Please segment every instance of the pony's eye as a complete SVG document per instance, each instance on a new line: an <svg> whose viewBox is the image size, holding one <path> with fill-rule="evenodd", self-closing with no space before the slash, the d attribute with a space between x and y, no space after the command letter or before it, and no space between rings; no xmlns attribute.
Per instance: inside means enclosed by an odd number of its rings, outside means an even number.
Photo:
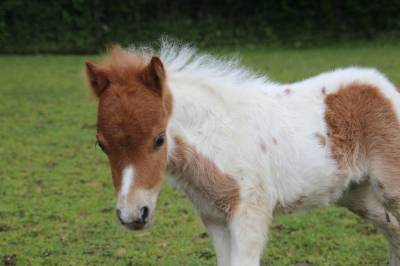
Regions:
<svg viewBox="0 0 400 266"><path fill-rule="evenodd" d="M156 149L160 147L164 144L165 140L165 133L161 133L160 135L155 138L154 143L154 148Z"/></svg>

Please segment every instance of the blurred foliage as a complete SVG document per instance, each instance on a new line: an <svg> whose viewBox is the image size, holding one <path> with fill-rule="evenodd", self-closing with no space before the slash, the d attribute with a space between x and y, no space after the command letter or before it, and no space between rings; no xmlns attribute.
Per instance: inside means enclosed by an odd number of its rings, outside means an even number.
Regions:
<svg viewBox="0 0 400 266"><path fill-rule="evenodd" d="M130 0L124 1L76 0L44 1L2 0L0 4L0 52L58 52L62 53L73 52L78 53L95 52L114 42L126 44L156 41L161 35L167 35L180 40L193 42L200 46L252 45L286 45L295 47L353 40L368 40L373 39L396 40L400 39L400 20L398 16L400 9L400 1L388 0L384 2L356 0L349 1L339 0L316 1L310 0L299 1L295 0L267 1L260 0L246 1L222 0L217 1L209 0L196 1L178 0Z"/></svg>

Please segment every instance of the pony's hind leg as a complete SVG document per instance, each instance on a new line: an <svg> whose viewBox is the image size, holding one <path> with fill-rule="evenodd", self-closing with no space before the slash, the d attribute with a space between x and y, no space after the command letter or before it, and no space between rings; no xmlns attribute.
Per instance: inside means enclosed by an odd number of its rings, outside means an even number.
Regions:
<svg viewBox="0 0 400 266"><path fill-rule="evenodd" d="M385 104L382 103L383 108L378 112L379 116L376 116L374 121L367 121L372 125L369 125L366 139L368 141L365 144L367 155L367 171L370 178L373 189L377 198L397 219L400 223L400 124L399 120L400 116L391 108L384 108ZM398 97L392 99L393 103L400 104L399 94L397 94ZM373 123L377 121L377 125Z"/></svg>
<svg viewBox="0 0 400 266"><path fill-rule="evenodd" d="M393 214L396 218L399 223L400 221L400 144L396 151L392 151L390 155L380 160L376 160L372 165L370 173L371 178L371 182L373 190L377 198L389 212Z"/></svg>
<svg viewBox="0 0 400 266"><path fill-rule="evenodd" d="M400 184L398 185L394 185L391 187L385 188L384 184L378 181L373 185L373 189L374 191L376 196L380 202L389 212L395 216L395 219L398 223L400 220Z"/></svg>
<svg viewBox="0 0 400 266"><path fill-rule="evenodd" d="M389 266L400 266L400 227L396 218L389 212L385 210L385 208L381 202L376 196L373 186L370 182L364 182L364 183L353 186L346 192L341 200L340 199L339 205L346 207L353 212L359 215L372 223L379 228L382 233L383 233L389 244L390 261Z"/></svg>

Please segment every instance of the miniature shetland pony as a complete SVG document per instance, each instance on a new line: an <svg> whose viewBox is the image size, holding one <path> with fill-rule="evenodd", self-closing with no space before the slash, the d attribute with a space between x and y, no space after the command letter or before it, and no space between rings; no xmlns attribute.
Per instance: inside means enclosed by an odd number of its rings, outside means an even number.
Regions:
<svg viewBox="0 0 400 266"><path fill-rule="evenodd" d="M185 192L196 208L213 241L217 256L218 265L259 265L268 230L274 215L324 206L335 203L348 208L376 225L388 239L390 250L390 265L400 265L400 97L394 85L383 75L374 69L356 68L337 69L293 84L278 84L242 68L233 60L222 60L206 54L200 54L188 46L180 46L164 41L158 53L149 49L113 47L101 64L86 63L87 80L92 91L98 99L97 141L109 158L114 185L117 192L117 215L122 225L130 229L146 228L153 220L157 199L165 172L170 174L175 184Z"/></svg>

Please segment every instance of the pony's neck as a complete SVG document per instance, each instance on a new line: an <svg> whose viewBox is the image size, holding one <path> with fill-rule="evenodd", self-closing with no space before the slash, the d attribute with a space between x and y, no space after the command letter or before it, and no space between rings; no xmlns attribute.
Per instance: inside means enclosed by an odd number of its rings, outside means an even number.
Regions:
<svg viewBox="0 0 400 266"><path fill-rule="evenodd" d="M211 138L210 138L221 125L228 122L228 115L226 105L226 100L220 92L210 87L197 84L178 84L180 85L171 86L171 90L173 98L173 112L170 119L168 129L169 136L172 138L171 152L173 150L175 143L174 138L179 137L184 139L191 144L197 146L201 145L202 149L207 149L207 145L212 145Z"/></svg>
<svg viewBox="0 0 400 266"><path fill-rule="evenodd" d="M235 113L240 112L240 109L246 110L253 105L255 99L264 98L263 103L273 105L277 104L275 95L281 86L277 83L253 84L245 84L233 88L219 87L208 83L184 81L169 84L173 99L173 111L169 123L168 132L171 137L177 136L182 137L194 145L201 145L202 149L207 149L207 145L214 145L213 141L215 134L221 133L224 129L229 130L234 126Z"/></svg>
<svg viewBox="0 0 400 266"><path fill-rule="evenodd" d="M215 156L215 151L221 143L220 139L226 131L225 127L231 127L228 114L228 110L225 105L225 99L217 91L213 91L211 87L198 88L202 85L192 85L184 88L180 86L172 87L173 104L173 112L169 122L168 131L168 155L167 170L173 177L174 185L184 191L203 215L211 216L215 219L223 219L235 209L239 200L239 188L234 178L225 172L219 161Z"/></svg>
<svg viewBox="0 0 400 266"><path fill-rule="evenodd" d="M273 95L279 85L274 83L267 83L262 86L254 88L249 87L239 88L222 88L203 83L177 82L169 84L173 99L173 112L170 119L168 127L169 145L169 154L172 154L176 144L174 138L179 137L194 146L206 156L212 156L217 150L219 145L223 146L226 141L226 134L229 134L237 128L235 114L247 112L249 107L253 105L254 99L259 99L264 96L263 104L272 106L276 106L275 97L269 97L268 94Z"/></svg>

